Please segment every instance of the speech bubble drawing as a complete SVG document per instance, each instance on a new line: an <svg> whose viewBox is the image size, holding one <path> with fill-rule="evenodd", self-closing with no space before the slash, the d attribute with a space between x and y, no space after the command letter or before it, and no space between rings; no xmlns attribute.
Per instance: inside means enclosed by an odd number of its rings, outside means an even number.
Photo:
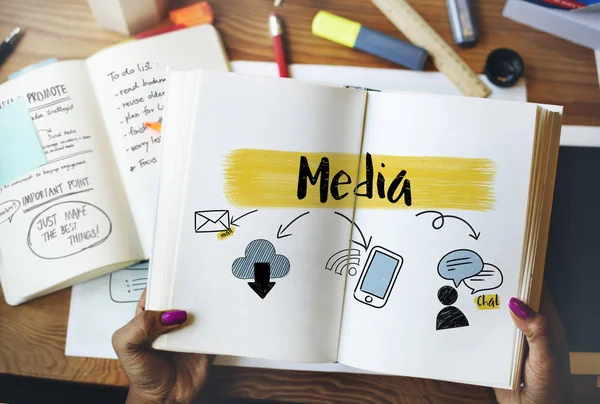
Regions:
<svg viewBox="0 0 600 404"><path fill-rule="evenodd" d="M34 254L43 259L56 259L63 258L77 254L101 244L109 237L112 231L112 224L110 218L99 208L86 202L78 201L70 201L56 204L39 213L32 221L27 240L29 247Z"/></svg>
<svg viewBox="0 0 600 404"><path fill-rule="evenodd" d="M445 255L438 264L438 274L443 278L454 282L455 287L458 287L462 281L475 275L482 271L484 264L482 259L476 252L465 249L458 249L460 250L455 250Z"/></svg>
<svg viewBox="0 0 600 404"><path fill-rule="evenodd" d="M10 200L0 204L0 224L1 224L7 221L11 223L14 216L20 208L21 204L18 200Z"/></svg>
<svg viewBox="0 0 600 404"><path fill-rule="evenodd" d="M141 263L133 265L127 268L111 273L109 279L109 295L111 300L116 303L131 303L138 302L144 289L147 287L148 261L146 261Z"/></svg>
<svg viewBox="0 0 600 404"><path fill-rule="evenodd" d="M499 268L491 264L485 263L482 271L475 275L469 278L464 281L466 286L472 291L471 294L474 294L483 291L492 290L497 288L502 285L503 281L503 277L502 273Z"/></svg>

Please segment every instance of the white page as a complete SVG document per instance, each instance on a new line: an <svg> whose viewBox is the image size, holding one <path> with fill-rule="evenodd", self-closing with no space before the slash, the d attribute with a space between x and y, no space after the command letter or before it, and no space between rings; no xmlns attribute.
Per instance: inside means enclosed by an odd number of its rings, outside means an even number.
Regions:
<svg viewBox="0 0 600 404"><path fill-rule="evenodd" d="M289 208L276 208L232 198L236 188L247 183L266 192L283 188L290 191L289 201L295 202L300 156L313 151L319 155L333 151L359 155L366 94L360 91L302 85L291 80L279 80L204 72L198 89L199 101L195 114L196 122L185 174L186 192L183 197L183 218L177 234L173 235L177 253L173 268L156 268L158 259L152 263L150 285L155 271L171 271L170 299L159 307L148 307L160 310L171 307L187 310L194 318L190 325L158 340L157 345L169 349L307 362L332 362L336 357L345 275L325 268L333 253L348 249L349 221L333 213L333 209L305 208L291 204ZM265 259L272 267L275 286L262 300L249 286L254 279L253 258L269 248L280 256ZM217 210L226 212L228 224L235 217L239 226L231 237L221 239L214 233L198 232L203 225L195 216ZM266 177L256 173L280 163L290 169L291 177L279 170ZM235 158L235 154L249 151L258 154L259 165ZM341 214L351 215L352 197L348 207L339 209ZM294 154L289 158L270 154L279 151ZM272 187L269 181L260 186L261 178L272 178ZM310 188L307 192L318 197L318 189ZM159 205L158 227L166 218L161 218ZM249 195L238 194L243 200ZM238 265L247 264L242 271ZM270 94L261 98L256 94Z"/></svg>
<svg viewBox="0 0 600 404"><path fill-rule="evenodd" d="M0 272L6 300L10 304L17 304L34 297L41 292L52 290L54 285L70 280L64 287L74 283L74 279L96 269L129 261L141 259L141 252L122 186L106 137L105 130L84 62L71 61L54 64L8 82L0 87L0 103L21 97L28 105L43 148L49 162L11 184L0 188L0 207L14 202L18 208L10 221L5 216L0 224Z"/></svg>
<svg viewBox="0 0 600 404"><path fill-rule="evenodd" d="M461 96L460 92L443 73L435 72L423 72L398 69L368 68L364 67L302 64L291 64L289 68L291 77L298 80L328 85L341 86L347 85L385 91L396 91L426 93ZM489 99L517 101L527 101L526 79L522 79L514 86L510 88L500 88L491 84L485 75L478 76L492 91ZM232 61L231 66L233 71L237 73L278 77L278 69L276 64L270 62Z"/></svg>
<svg viewBox="0 0 600 404"><path fill-rule="evenodd" d="M560 144L563 146L590 147L600 147L600 126L579 126L563 125L562 127Z"/></svg>
<svg viewBox="0 0 600 404"><path fill-rule="evenodd" d="M507 303L518 291L522 257L536 114L536 106L510 102L496 103L484 100L377 93L369 93L363 153L373 153L375 172L381 171L378 155L409 156L456 157L471 159L488 159L486 168L472 160L468 163L481 168L479 173L492 172L494 177L488 181L481 178L468 190L463 189L467 180L460 179L470 169L456 161L441 163L441 174L435 174L434 163L429 160L408 169L405 178L411 179L412 200L410 210L402 199L395 205L398 209L373 209L360 197L355 219L366 237L373 236L372 247L381 246L404 258L402 265L385 306L374 308L355 291L360 276L350 278L347 286L339 358L340 362L356 367L387 373L491 385L508 385L513 355L516 328L510 317ZM501 271L504 280L494 271L491 277L464 281L455 288L453 282L438 275L438 264L447 253L460 249L472 250L481 257L484 270L493 270L490 264ZM459 298L453 305L466 316L469 326L436 330L437 315L446 307L436 297L442 286L451 286ZM474 300L482 294L499 296L500 306L495 310L479 310ZM433 222L439 215L435 213L418 214L428 209L456 217L445 218L443 227ZM484 186L493 187L470 202L461 200ZM403 167L391 166L388 158L387 185L391 183L390 172L399 172ZM458 262L473 272L478 260ZM481 289L481 284L494 289L473 293L469 286ZM423 201L441 194L444 200L428 203ZM459 313L453 313L454 320L465 320ZM494 199L484 208L485 196ZM362 260L360 275L368 263ZM372 290L380 289L376 280ZM369 289L364 282L359 289ZM470 236L481 233L477 240Z"/></svg>
<svg viewBox="0 0 600 404"><path fill-rule="evenodd" d="M65 355L118 359L111 344L113 333L131 320L134 316L136 307L147 281L148 263L144 262L74 286L71 295L71 301L65 347ZM94 321L90 322L91 317Z"/></svg>
<svg viewBox="0 0 600 404"><path fill-rule="evenodd" d="M227 61L217 33L212 25L204 25L173 32L138 41L117 45L102 51L89 58L87 64L108 130L109 136L145 255L149 258L152 242L161 137L159 133L145 127L143 123L161 121L164 107L163 99L167 67L199 68L228 71Z"/></svg>
<svg viewBox="0 0 600 404"><path fill-rule="evenodd" d="M135 310L135 303L114 303L108 296L108 281L93 280L73 286L65 355L116 358L111 343L112 333L129 321ZM390 91L406 90L418 92L430 91L437 94L452 94L453 86L441 73L425 72L415 73L408 70L368 68L348 66L300 65L291 65L292 76L301 81L317 81L341 85L346 84L356 86L370 87ZM315 364L283 362L230 356L218 356L215 361L215 365L258 367L297 370L355 372L368 372L340 364ZM233 70L238 73L278 77L276 63L264 62L233 61L231 65ZM492 97L503 97L507 100L526 101L526 88L521 79L518 86L492 93ZM103 319L90 324L87 318ZM569 127L563 127L563 140Z"/></svg>

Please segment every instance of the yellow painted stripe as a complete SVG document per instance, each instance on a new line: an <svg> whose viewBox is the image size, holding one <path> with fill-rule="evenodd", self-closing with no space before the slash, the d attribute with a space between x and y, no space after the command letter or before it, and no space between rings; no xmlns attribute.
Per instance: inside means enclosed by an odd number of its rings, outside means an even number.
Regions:
<svg viewBox="0 0 600 404"><path fill-rule="evenodd" d="M366 155L361 156L361 168L360 177L357 182L358 155L349 153L309 153L252 149L238 149L226 156L224 162L224 193L231 204L238 207L259 207L352 208L354 204L354 192L357 185L366 179ZM371 198L364 196L358 197L357 207L371 209L425 208L488 211L494 208L494 179L497 167L490 159L425 156L421 157L407 156L372 155L373 177ZM322 202L321 185L325 175L322 171L314 186L307 180L306 195L301 200L298 195L300 164L302 156L306 158L310 171L314 177L324 157L329 164L329 172L325 195L326 201ZM408 179L410 183L410 204L405 196L392 203L388 195L390 186L402 170L406 172L391 198L396 199ZM384 181L384 198L380 198L378 183L379 173ZM357 194L367 194L367 183L357 189ZM337 178L338 186L334 186L334 178ZM334 193L339 199L334 199ZM346 173L338 174L342 170Z"/></svg>
<svg viewBox="0 0 600 404"><path fill-rule="evenodd" d="M319 11L313 20L312 27L312 34L327 39L345 46L353 48L361 28L361 24L344 18L325 11Z"/></svg>

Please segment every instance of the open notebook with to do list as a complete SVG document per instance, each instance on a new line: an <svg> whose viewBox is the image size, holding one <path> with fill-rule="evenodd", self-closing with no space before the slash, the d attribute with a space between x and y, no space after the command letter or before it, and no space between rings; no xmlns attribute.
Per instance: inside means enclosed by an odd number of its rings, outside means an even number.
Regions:
<svg viewBox="0 0 600 404"><path fill-rule="evenodd" d="M185 327L158 338L154 344L157 349L208 353L295 362L324 363L336 362L370 371L515 389L519 381L524 341L508 314L507 302L513 295L538 306L561 125L562 108L522 103L428 95L381 93L321 86L285 80L195 70L169 72L163 131L164 139L154 246L148 280L147 308L152 310L183 309L193 318Z"/></svg>
<svg viewBox="0 0 600 404"><path fill-rule="evenodd" d="M168 65L219 70L229 70L217 31L209 24L108 48L85 60L60 62L32 72L0 86L0 108L20 98L26 103L48 162L37 169L0 188L0 277L6 301L14 305L148 258L151 248L161 135L145 127L143 122L159 120L165 107L163 100Z"/></svg>

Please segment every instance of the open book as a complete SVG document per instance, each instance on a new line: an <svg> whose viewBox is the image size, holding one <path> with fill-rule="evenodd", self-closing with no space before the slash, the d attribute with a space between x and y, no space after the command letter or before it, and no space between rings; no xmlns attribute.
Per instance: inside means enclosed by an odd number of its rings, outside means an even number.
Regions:
<svg viewBox="0 0 600 404"><path fill-rule="evenodd" d="M377 372L511 388L518 384L523 342L508 313L507 302L514 295L536 306L540 292L561 124L561 108L522 103L428 95L367 92L281 80L193 70L169 72L166 99L163 153L154 247L150 268L147 307L152 310L184 309L192 318L184 328L159 338L154 345L160 349L221 354L296 362L336 362Z"/></svg>
<svg viewBox="0 0 600 404"><path fill-rule="evenodd" d="M6 301L14 305L91 278L149 257L152 240L161 134L145 127L144 122L160 121L165 106L163 102L167 65L220 70L228 70L227 62L215 27L206 25L178 31L147 39L115 46L100 52L86 60L60 62L32 72L0 86L0 107L20 97L26 101L48 161L37 170L0 188L0 277Z"/></svg>

